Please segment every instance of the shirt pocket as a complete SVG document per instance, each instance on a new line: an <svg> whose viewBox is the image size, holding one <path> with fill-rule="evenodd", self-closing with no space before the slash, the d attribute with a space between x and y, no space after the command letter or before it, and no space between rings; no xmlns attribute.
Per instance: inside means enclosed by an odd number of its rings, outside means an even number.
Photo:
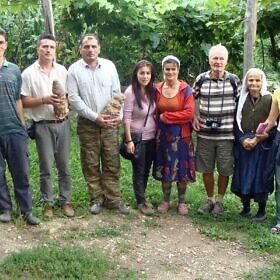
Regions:
<svg viewBox="0 0 280 280"><path fill-rule="evenodd" d="M102 81L101 86L102 84L102 87L106 89L107 88L111 88L112 86L112 82L110 81Z"/></svg>
<svg viewBox="0 0 280 280"><path fill-rule="evenodd" d="M101 86L101 93L103 94L104 98L105 96L110 99L111 97L112 99L112 93L113 95L112 88L112 82L110 81L102 81Z"/></svg>

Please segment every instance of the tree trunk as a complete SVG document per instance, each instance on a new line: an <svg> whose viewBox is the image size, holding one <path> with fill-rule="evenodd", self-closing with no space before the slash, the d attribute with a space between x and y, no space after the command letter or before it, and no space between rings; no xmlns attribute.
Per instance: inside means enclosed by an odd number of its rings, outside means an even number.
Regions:
<svg viewBox="0 0 280 280"><path fill-rule="evenodd" d="M245 17L244 22L244 49L243 70L243 76L253 65L253 50L255 42L257 25L257 0L247 0L247 4Z"/></svg>
<svg viewBox="0 0 280 280"><path fill-rule="evenodd" d="M45 21L45 31L47 34L51 34L54 36L55 36L54 27L53 13L52 9L52 5L51 0L41 0L42 9Z"/></svg>

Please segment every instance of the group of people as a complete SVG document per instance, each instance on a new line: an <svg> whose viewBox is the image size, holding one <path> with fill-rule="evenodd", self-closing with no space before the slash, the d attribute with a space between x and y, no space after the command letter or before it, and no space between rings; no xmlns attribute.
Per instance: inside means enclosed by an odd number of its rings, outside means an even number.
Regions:
<svg viewBox="0 0 280 280"><path fill-rule="evenodd" d="M27 152L27 136L23 108L27 108L30 116L35 125L35 140L39 161L41 198L44 205L43 216L51 218L54 214L54 198L52 180L52 169L54 162L57 170L58 184L58 202L63 214L68 217L73 217L75 213L70 201L71 193L71 179L69 167L70 143L70 123L66 109L64 115L56 116L54 106L69 102L78 115L77 126L77 132L79 137L82 169L88 188L91 206L90 211L94 214L99 214L104 206L115 209L123 214L129 214L129 209L122 204L119 184L120 166L118 132L120 117L113 117L101 113L104 107L112 98L114 94L120 92L120 84L115 65L111 61L98 57L100 50L100 44L98 38L92 34L84 35L80 41L80 53L83 58L72 64L67 72L65 67L55 62L56 44L54 36L50 35L43 35L38 38L37 45L38 59L21 73L17 66L7 61L4 54L7 47L6 34L4 30L0 28L0 104L1 108L0 143L1 169L0 180L0 222L8 222L12 220L12 202L6 180L5 172L7 163L13 181L15 196L21 214L29 225L38 225L41 221L32 214L32 198L29 180L29 164ZM58 81L64 91L68 93L68 98L63 101L53 90L53 81Z"/></svg>
<svg viewBox="0 0 280 280"><path fill-rule="evenodd" d="M272 228L273 232L280 233L280 193L279 188L280 180L279 176L280 154L279 150L280 136L273 141L276 134L276 123L280 110L278 102L280 94L279 90L273 95L267 91L267 83L265 74L260 69L254 68L249 69L244 78L242 84L237 76L225 70L228 59L228 50L220 44L210 48L209 57L210 70L198 75L192 88L184 81L179 79L180 63L179 59L172 55L166 56L162 61L163 81L154 85L154 72L152 64L148 61L143 60L137 63L133 71L132 84L125 92L126 97L124 107L124 133L128 152L133 153L135 148L130 132L142 132L142 150L141 157L132 161L133 174L132 178L134 191L138 208L143 214L150 215L154 213L154 206L146 200L145 195L149 173L153 162L153 177L162 183L163 201L157 208L158 212L163 213L167 212L171 206L170 196L172 181L177 183L178 201L177 210L179 214L184 215L188 213L188 209L185 199L187 183L195 181L195 171L201 172L207 196L206 200L197 211L201 214L210 213L214 215L222 215L224 211L223 201L229 182L229 177L233 175L231 189L241 200L243 208L239 215L243 217L251 217L250 200L257 202L259 207L257 213L252 217L252 221L261 222L266 219L266 203L269 195L274 189L275 158L276 154L276 183L277 225ZM192 138L192 129L196 132L197 139L195 150ZM259 124L268 125L264 131L257 132ZM217 170L217 196L214 196L216 168ZM148 119L148 126L143 127L144 118Z"/></svg>
<svg viewBox="0 0 280 280"><path fill-rule="evenodd" d="M132 165L132 183L138 209L145 215L152 215L155 210L152 204L144 197L151 168L153 177L161 182L163 199L157 209L161 214L167 212L171 206L171 186L174 181L177 185L178 199L177 212L182 215L189 213L185 199L187 184L195 181L195 171L201 172L208 199L198 209L199 214L210 213L220 215L224 213L223 200L229 181L229 176L233 174L231 190L242 199L243 209L239 215L250 216L250 200L254 199L259 205L259 210L252 220L263 221L266 216L265 210L268 194L273 191L274 179L274 162L276 162L277 225L273 228L273 232L280 232L280 157L278 152L280 139L280 126L273 142L276 131L275 123L280 111L279 89L273 96L267 91L266 77L260 69L251 68L244 78L240 92L240 82L237 76L225 70L228 59L228 51L223 45L212 46L209 53L210 70L199 75L192 87L179 78L180 60L171 54L162 59L163 82L155 84L155 73L152 63L144 59L137 63L132 74L132 84L126 89L123 109L117 117L101 112L120 90L120 82L115 65L109 60L99 57L101 48L99 40L95 34L87 34L81 37L79 47L81 58L70 66L68 71L61 65L55 62L56 42L52 35L43 35L38 38L37 45L38 59L21 73L17 66L7 61L4 55L7 46L5 30L0 29L0 112L2 121L0 127L1 168L0 183L0 221L7 222L12 221L12 204L5 176L6 161L14 184L15 197L22 215L29 225L38 225L41 221L32 214L32 198L29 180L29 165L27 153L27 136L24 119L23 108L28 108L30 116L35 124L35 140L39 160L41 197L44 204L43 216L54 217L54 199L52 181L52 167L55 162L58 175L58 201L63 214L68 217L73 217L75 213L71 203L71 178L69 168L70 136L70 122L66 112L58 117L54 111L54 106L67 102L77 113L77 132L80 143L80 155L82 170L87 184L92 214L99 214L104 207L115 209L123 214L128 214L129 210L121 201L120 185L119 124L123 122L127 153L134 154L135 148L131 133L140 132L142 136L140 157L131 161ZM62 101L53 91L53 80L58 80L69 97ZM214 173L216 166L218 174L217 180L218 194L214 196L215 177ZM264 131L256 133L259 123L267 123ZM196 149L192 138L193 129L197 134Z"/></svg>

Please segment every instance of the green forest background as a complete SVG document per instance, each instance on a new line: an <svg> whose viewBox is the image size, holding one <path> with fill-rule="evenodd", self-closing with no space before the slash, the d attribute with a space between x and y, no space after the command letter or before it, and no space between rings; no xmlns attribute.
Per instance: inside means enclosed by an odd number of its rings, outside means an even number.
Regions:
<svg viewBox="0 0 280 280"><path fill-rule="evenodd" d="M168 54L175 54L182 62L180 77L191 83L199 73L207 70L209 66L207 56L209 48L213 45L220 43L224 44L229 50L229 57L228 70L235 73L241 78L243 69L244 28L243 26L247 1L234 0L230 1L198 0L185 1L179 0L85 0L81 1L53 0L53 7L55 30L55 34L59 42L57 56L58 61L67 67L79 58L78 41L81 34L92 32L97 34L101 40L102 56L111 60L116 64L120 77L122 85L130 84L130 78L133 67L137 61L144 58L154 62L157 74L157 79L161 80L161 59ZM6 1L0 0L0 26L7 30L9 47L7 53L7 58L19 65L22 70L33 62L36 58L36 38L44 32L44 22L39 0ZM274 89L279 83L280 56L280 16L280 1L263 0L258 2L258 10L257 35L254 52L254 66L263 69L268 77L270 90Z"/></svg>

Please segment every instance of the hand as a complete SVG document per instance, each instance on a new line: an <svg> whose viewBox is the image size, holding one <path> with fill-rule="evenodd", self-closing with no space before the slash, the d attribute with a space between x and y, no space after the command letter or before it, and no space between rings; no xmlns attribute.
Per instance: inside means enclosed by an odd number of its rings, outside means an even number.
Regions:
<svg viewBox="0 0 280 280"><path fill-rule="evenodd" d="M269 136L267 132L263 132L262 134L256 134L255 137L259 143L260 142L261 142L267 139Z"/></svg>
<svg viewBox="0 0 280 280"><path fill-rule="evenodd" d="M109 115L101 114L96 118L95 122L98 126L106 128L110 128L115 127L120 123L120 119L119 117L115 117L113 118Z"/></svg>
<svg viewBox="0 0 280 280"><path fill-rule="evenodd" d="M117 117L111 118L109 123L109 127L115 127L119 125L121 121L120 117L118 115Z"/></svg>
<svg viewBox="0 0 280 280"><path fill-rule="evenodd" d="M242 142L242 146L245 147L243 148L249 151L254 149L258 143L257 139L254 137L255 138L250 139L252 138L247 138Z"/></svg>
<svg viewBox="0 0 280 280"><path fill-rule="evenodd" d="M98 115L95 121L96 124L101 127L106 127L108 124L108 118L111 116L107 115Z"/></svg>
<svg viewBox="0 0 280 280"><path fill-rule="evenodd" d="M133 141L132 141L128 143L127 144L127 152L133 154L134 154L135 150L135 146Z"/></svg>
<svg viewBox="0 0 280 280"><path fill-rule="evenodd" d="M59 104L62 102L60 98L56 95L54 94L50 94L52 95L44 96L43 99L44 104L50 104L54 105Z"/></svg>
<svg viewBox="0 0 280 280"><path fill-rule="evenodd" d="M200 131L200 124L199 119L195 117L192 122L193 129L197 132Z"/></svg>

